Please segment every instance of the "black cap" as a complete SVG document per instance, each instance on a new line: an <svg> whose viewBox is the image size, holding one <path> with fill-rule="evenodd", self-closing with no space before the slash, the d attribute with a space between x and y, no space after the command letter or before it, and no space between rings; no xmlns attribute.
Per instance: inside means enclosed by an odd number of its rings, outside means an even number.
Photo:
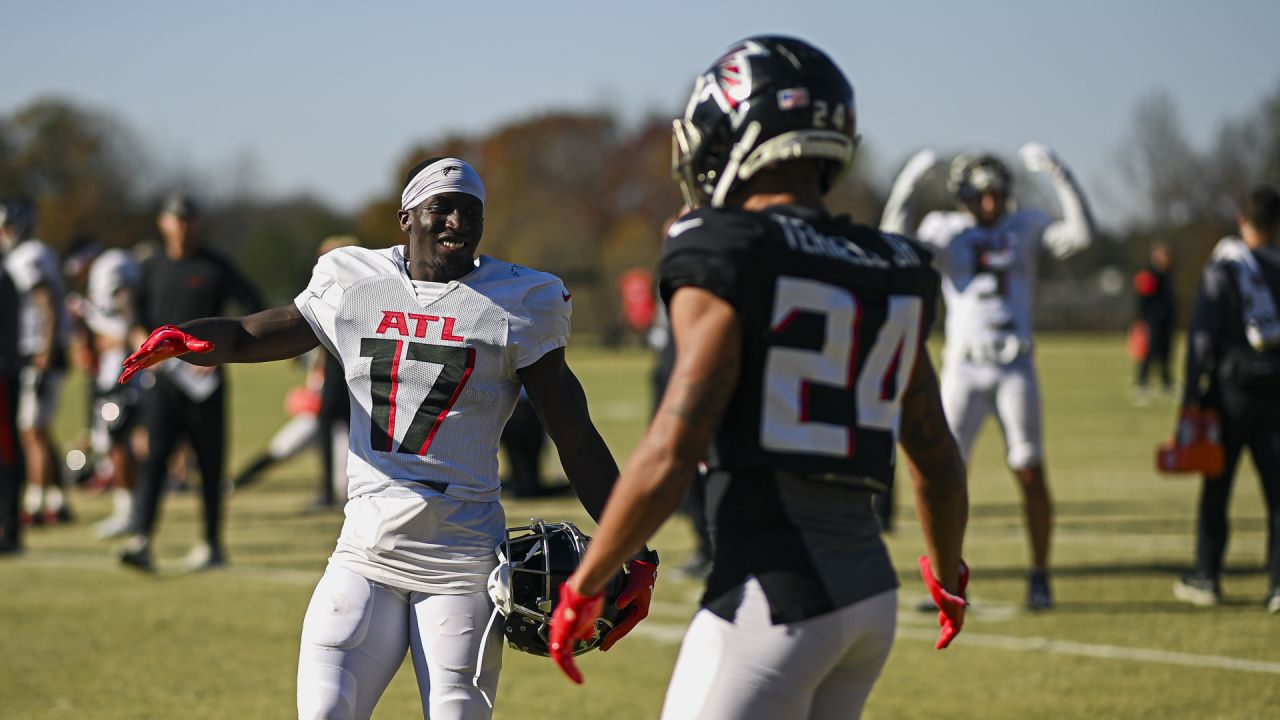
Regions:
<svg viewBox="0 0 1280 720"><path fill-rule="evenodd" d="M197 205L191 197L182 193L173 193L166 197L163 202L161 208L161 214L171 214L184 219L195 219L199 214L199 210Z"/></svg>

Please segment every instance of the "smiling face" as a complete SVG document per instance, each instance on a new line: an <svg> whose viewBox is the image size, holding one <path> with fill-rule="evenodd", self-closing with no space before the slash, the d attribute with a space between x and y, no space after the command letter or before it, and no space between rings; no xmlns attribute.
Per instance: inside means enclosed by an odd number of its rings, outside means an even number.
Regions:
<svg viewBox="0 0 1280 720"><path fill-rule="evenodd" d="M408 234L408 266L410 277L415 280L446 282L460 278L474 269L475 257L484 226L484 205L480 199L470 194L458 192L446 192L431 196L414 208L397 212L401 229Z"/></svg>

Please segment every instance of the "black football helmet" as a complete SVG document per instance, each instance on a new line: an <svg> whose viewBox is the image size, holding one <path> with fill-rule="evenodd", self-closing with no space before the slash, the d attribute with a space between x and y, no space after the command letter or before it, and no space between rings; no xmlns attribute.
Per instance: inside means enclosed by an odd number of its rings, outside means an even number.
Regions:
<svg viewBox="0 0 1280 720"><path fill-rule="evenodd" d="M499 563L488 579L488 592L503 620L503 631L510 647L538 656L549 656L549 624L560 594L560 587L578 567L590 539L570 522L548 523L534 518L529 525L508 528L506 540L497 549ZM596 622L596 635L578 642L573 651L575 656L596 648L604 634L612 628L619 614L616 601L626 583L621 570L605 590L602 615Z"/></svg>
<svg viewBox="0 0 1280 720"><path fill-rule="evenodd" d="M998 193L1007 196L1011 193L1012 175L1008 167L994 155L983 153L981 154L962 154L954 158L950 166L948 181L948 189L960 202L967 202L984 192Z"/></svg>
<svg viewBox="0 0 1280 720"><path fill-rule="evenodd" d="M20 196L11 196L0 201L0 226L9 228L18 241L28 238L36 226L37 219L37 213L35 205L28 198Z"/></svg>
<svg viewBox="0 0 1280 720"><path fill-rule="evenodd" d="M722 206L728 193L763 167L786 160L804 158L821 159L823 191L828 191L849 167L858 140L853 88L843 73L825 53L801 40L780 36L757 36L738 42L697 79L683 115L673 122L673 172L690 207L703 205Z"/></svg>

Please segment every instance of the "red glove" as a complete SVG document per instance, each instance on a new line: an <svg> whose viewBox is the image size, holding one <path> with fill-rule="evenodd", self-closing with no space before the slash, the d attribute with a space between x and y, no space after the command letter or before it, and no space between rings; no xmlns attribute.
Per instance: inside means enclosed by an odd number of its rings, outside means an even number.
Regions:
<svg viewBox="0 0 1280 720"><path fill-rule="evenodd" d="M958 594L953 594L944 589L935 577L927 555L921 555L918 562L922 576L933 600L940 610L938 618L941 629L940 635L935 647L940 650L946 648L959 633L963 625L965 609L967 605L965 593L969 577L969 568L962 560L960 565Z"/></svg>
<svg viewBox="0 0 1280 720"><path fill-rule="evenodd" d="M573 650L579 640L588 638L595 634L595 621L599 617L603 607L603 593L587 596L581 595L572 589L567 580L561 587L559 600L552 617L549 635L549 646L550 656L565 674L575 683L583 684L583 677L573 660Z"/></svg>
<svg viewBox="0 0 1280 720"><path fill-rule="evenodd" d="M627 574L625 586L615 604L621 611L617 623L604 637L600 646L601 651L607 651L641 621L647 617L657 576L657 564L643 560L631 560L626 565Z"/></svg>
<svg viewBox="0 0 1280 720"><path fill-rule="evenodd" d="M189 352L204 353L211 351L215 346L210 342L198 339L172 325L165 325L154 330L137 351L124 360L122 365L123 371L119 379L119 384L125 384L138 372L170 358L183 355Z"/></svg>

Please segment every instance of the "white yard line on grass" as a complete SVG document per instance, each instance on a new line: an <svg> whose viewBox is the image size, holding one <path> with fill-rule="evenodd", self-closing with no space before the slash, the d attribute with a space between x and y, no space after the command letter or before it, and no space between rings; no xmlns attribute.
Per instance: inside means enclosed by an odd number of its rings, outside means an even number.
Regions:
<svg viewBox="0 0 1280 720"><path fill-rule="evenodd" d="M1090 644L1039 637L1017 637L964 632L955 642L1018 651L1030 651L1142 662L1280 675L1280 662L1254 661L1231 657L1182 653L1150 649ZM914 639L936 639L937 631L912 627L899 629L898 635Z"/></svg>
<svg viewBox="0 0 1280 720"><path fill-rule="evenodd" d="M1230 657L1181 653L1150 649L1091 644L1037 637L1022 637L995 635L966 631L956 640L957 646L970 645L1025 652L1038 652L1129 661L1280 675L1280 662L1253 661ZM685 633L685 626L664 623L647 620L636 627L632 633L666 644L678 644ZM934 640L937 636L937 630L899 626L897 636L917 640Z"/></svg>
<svg viewBox="0 0 1280 720"><path fill-rule="evenodd" d="M970 645L1024 652L1035 652L1234 671L1280 675L1280 662L1257 661L1223 656L1191 654L1151 649L1084 643L1040 637L1017 637L965 631L957 641L961 645ZM115 571L125 573L134 572L121 568L112 558L100 555L49 553L36 552L13 560L14 565L29 565ZM321 572L234 564L215 573L289 585L310 585L318 580ZM678 644L683 637L688 623L666 623L650 618L636 627L633 633L666 644ZM918 640L933 640L937 634L936 629L916 626L904 610L897 632L898 636ZM655 603L651 609L663 613L692 612L695 606L685 606L674 603Z"/></svg>

